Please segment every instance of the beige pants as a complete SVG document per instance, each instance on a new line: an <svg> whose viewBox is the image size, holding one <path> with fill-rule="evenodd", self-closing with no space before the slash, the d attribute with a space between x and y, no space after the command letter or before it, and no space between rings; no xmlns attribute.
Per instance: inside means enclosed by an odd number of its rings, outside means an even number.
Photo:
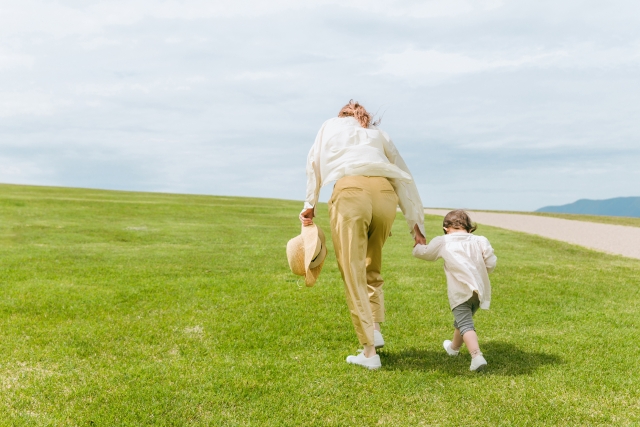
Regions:
<svg viewBox="0 0 640 427"><path fill-rule="evenodd" d="M385 313L381 271L382 257L382 248L389 234L396 215L398 198L393 188L387 179L382 177L346 176L337 181L329 204L332 238L339 267L345 286L347 303L358 338L362 345L374 345L374 323L383 322Z"/></svg>

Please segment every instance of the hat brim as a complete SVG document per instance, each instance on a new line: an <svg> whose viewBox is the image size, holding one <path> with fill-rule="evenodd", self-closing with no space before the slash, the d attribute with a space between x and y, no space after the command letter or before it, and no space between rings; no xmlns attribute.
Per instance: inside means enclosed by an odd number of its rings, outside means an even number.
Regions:
<svg viewBox="0 0 640 427"><path fill-rule="evenodd" d="M327 255L326 240L324 233L317 225L313 224L309 226L303 226L300 234L289 241L287 245L287 255L291 271L295 274L305 277L305 285L310 288L315 284L324 264Z"/></svg>
<svg viewBox="0 0 640 427"><path fill-rule="evenodd" d="M313 287L320 274L327 254L326 245L326 238L321 228L314 224L302 228L303 239L305 243L305 283L307 287ZM314 266L312 269L311 264L315 259Z"/></svg>

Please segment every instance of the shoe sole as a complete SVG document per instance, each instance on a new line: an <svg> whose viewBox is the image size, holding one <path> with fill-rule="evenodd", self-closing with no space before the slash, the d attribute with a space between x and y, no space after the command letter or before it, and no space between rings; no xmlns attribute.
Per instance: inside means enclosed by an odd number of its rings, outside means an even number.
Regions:
<svg viewBox="0 0 640 427"><path fill-rule="evenodd" d="M471 371L473 372L480 372L484 370L486 368L487 364L483 364L479 366L474 370Z"/></svg>

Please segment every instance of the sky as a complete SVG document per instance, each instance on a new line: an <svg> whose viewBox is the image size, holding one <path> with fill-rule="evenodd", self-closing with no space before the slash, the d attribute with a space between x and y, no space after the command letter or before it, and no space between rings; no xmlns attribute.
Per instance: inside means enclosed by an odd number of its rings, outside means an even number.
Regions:
<svg viewBox="0 0 640 427"><path fill-rule="evenodd" d="M425 206L525 211L587 199L640 196L640 5L635 1L458 0L422 1L341 0L271 1L25 0L0 3L0 182L125 190L261 197L302 200L306 190L305 159L322 123L353 98L382 119L380 127L389 133L412 172ZM332 186L323 188L321 201L329 198Z"/></svg>

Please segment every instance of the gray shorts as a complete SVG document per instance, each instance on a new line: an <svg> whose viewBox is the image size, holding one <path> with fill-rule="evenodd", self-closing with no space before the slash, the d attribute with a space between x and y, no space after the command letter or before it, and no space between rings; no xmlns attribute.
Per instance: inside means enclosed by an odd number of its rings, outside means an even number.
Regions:
<svg viewBox="0 0 640 427"><path fill-rule="evenodd" d="M475 331L473 319L473 316L479 308L480 304L477 293L474 292L472 297L465 302L453 308L452 311L454 317L453 328L459 329L461 335L471 330Z"/></svg>

